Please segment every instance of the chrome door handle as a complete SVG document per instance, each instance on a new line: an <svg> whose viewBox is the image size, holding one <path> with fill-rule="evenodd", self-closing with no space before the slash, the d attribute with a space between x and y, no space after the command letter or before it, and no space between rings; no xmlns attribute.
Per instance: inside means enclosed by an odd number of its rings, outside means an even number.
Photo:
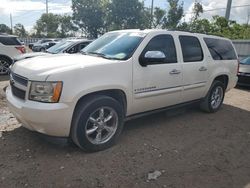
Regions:
<svg viewBox="0 0 250 188"><path fill-rule="evenodd" d="M173 69L173 70L168 73L172 75L175 74L180 74L182 72L176 69Z"/></svg>
<svg viewBox="0 0 250 188"><path fill-rule="evenodd" d="M199 71L207 71L207 68L203 66L201 67L200 67Z"/></svg>

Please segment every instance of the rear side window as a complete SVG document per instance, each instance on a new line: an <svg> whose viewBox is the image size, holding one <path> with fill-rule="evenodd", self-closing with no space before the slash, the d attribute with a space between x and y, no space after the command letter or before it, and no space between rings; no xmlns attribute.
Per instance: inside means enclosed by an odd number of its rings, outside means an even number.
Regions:
<svg viewBox="0 0 250 188"><path fill-rule="evenodd" d="M191 62L202 61L203 59L203 52L199 41L198 38L191 36L179 36L179 38L182 50L183 58L184 62Z"/></svg>
<svg viewBox="0 0 250 188"><path fill-rule="evenodd" d="M237 56L233 47L230 41L226 40L210 38L204 38L204 40L209 50L211 55L214 60L236 60L237 58Z"/></svg>
<svg viewBox="0 0 250 188"><path fill-rule="evenodd" d="M177 63L177 58L175 45L173 37L170 35L158 35L151 39L143 51L142 55L144 56L147 51L160 51L164 53L166 57L165 62L166 63Z"/></svg>
<svg viewBox="0 0 250 188"><path fill-rule="evenodd" d="M21 45L21 44L16 37L0 37L0 43L2 43L4 45Z"/></svg>

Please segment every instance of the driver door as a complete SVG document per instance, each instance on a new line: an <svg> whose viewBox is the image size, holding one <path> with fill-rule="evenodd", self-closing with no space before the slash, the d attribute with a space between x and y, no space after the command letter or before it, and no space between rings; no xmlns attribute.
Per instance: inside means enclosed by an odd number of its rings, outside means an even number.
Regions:
<svg viewBox="0 0 250 188"><path fill-rule="evenodd" d="M133 69L133 83L134 109L134 113L137 113L161 108L172 105L177 104L181 102L182 84L182 66L178 61L176 49L175 41L172 35L168 34L159 34L152 37L148 42L145 48L139 53L138 57L134 58ZM154 57L149 59L148 63L143 63L143 59L148 58L149 55L154 56L154 52L155 55L164 53L165 59L159 58L158 60Z"/></svg>

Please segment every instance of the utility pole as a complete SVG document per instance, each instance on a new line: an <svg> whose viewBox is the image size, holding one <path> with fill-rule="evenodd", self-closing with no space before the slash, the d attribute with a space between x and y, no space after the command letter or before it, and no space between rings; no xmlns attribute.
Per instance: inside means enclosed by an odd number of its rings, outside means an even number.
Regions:
<svg viewBox="0 0 250 188"><path fill-rule="evenodd" d="M232 4L232 0L228 0L227 3L227 5L225 17L228 21L230 17L231 6Z"/></svg>
<svg viewBox="0 0 250 188"><path fill-rule="evenodd" d="M12 14L10 12L10 18L11 30L11 35L13 32L13 27L12 18Z"/></svg>
<svg viewBox="0 0 250 188"><path fill-rule="evenodd" d="M154 8L154 0L152 0L151 5L151 29L153 26L153 16L154 10L153 12Z"/></svg>
<svg viewBox="0 0 250 188"><path fill-rule="evenodd" d="M48 0L46 0L46 14L48 17ZM46 23L46 35L48 35L48 23Z"/></svg>
<svg viewBox="0 0 250 188"><path fill-rule="evenodd" d="M48 0L46 0L46 14L48 14Z"/></svg>

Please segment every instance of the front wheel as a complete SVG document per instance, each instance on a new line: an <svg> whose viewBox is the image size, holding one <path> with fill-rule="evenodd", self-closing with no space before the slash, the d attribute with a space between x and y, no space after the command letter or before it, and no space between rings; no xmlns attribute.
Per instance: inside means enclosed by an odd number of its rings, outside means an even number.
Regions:
<svg viewBox="0 0 250 188"><path fill-rule="evenodd" d="M112 146L117 140L121 132L123 127L124 111L122 106L119 102L112 98L107 96L93 96L84 101L77 106L73 119L71 133L71 137L74 143L84 150L91 151L98 151L103 150Z"/></svg>
<svg viewBox="0 0 250 188"><path fill-rule="evenodd" d="M207 95L204 100L200 105L200 106L203 111L211 113L215 112L219 110L223 102L225 93L225 87L223 83L219 81L215 80L217 81L214 81Z"/></svg>

